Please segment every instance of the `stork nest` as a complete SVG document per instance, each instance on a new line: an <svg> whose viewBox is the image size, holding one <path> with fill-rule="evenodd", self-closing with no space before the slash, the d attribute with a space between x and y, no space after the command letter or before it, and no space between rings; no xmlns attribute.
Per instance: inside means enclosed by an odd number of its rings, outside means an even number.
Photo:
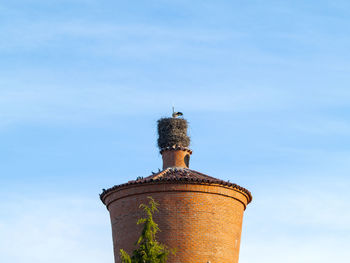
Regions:
<svg viewBox="0 0 350 263"><path fill-rule="evenodd" d="M158 133L159 137L157 143L158 141L158 147L161 149L168 147L171 147L175 145L177 146L188 147L190 144L190 139L187 134L187 132L188 124L186 120L181 118L162 118L158 120Z"/></svg>

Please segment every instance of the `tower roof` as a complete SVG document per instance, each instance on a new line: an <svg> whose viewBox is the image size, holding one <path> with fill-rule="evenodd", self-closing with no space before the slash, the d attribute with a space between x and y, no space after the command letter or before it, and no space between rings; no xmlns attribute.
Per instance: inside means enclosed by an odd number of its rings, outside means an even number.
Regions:
<svg viewBox="0 0 350 263"><path fill-rule="evenodd" d="M100 197L103 202L105 196L111 192L121 188L134 185L147 184L177 183L200 184L213 184L231 188L238 190L246 194L248 198L248 203L250 203L252 199L251 193L246 189L236 184L221 180L190 169L181 167L168 167L168 168L144 178L139 178L135 180L128 181L127 183L116 185L108 189L103 191Z"/></svg>

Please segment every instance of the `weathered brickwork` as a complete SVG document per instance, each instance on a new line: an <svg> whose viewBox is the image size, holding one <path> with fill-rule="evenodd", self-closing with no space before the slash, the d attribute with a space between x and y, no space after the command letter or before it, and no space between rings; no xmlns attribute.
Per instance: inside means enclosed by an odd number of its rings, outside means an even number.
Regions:
<svg viewBox="0 0 350 263"><path fill-rule="evenodd" d="M139 207L140 203L148 203L147 197L151 196L160 204L159 211L155 216L155 220L159 225L161 231L158 236L158 240L171 248L176 248L176 255L169 258L168 263L210 263L237 263L238 261L243 213L251 197L244 192L234 188L211 184L173 183L152 183L137 185L128 185L116 189L103 196L103 200L109 210L111 220L115 259L115 263L120 263L119 250L122 248L131 253L134 248L134 244L140 235L141 227L136 225L137 219L144 215Z"/></svg>
<svg viewBox="0 0 350 263"><path fill-rule="evenodd" d="M188 168L191 151L189 149L188 151L182 150L169 150L162 152L163 165L163 169L165 169L169 167L184 167Z"/></svg>

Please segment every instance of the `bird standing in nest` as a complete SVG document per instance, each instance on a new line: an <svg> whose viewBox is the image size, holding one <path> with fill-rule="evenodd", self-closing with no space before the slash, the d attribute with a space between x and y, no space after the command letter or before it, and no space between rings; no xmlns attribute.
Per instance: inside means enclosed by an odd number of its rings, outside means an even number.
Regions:
<svg viewBox="0 0 350 263"><path fill-rule="evenodd" d="M172 115L173 118L180 117L178 116L183 116L183 113L181 112L174 112Z"/></svg>
<svg viewBox="0 0 350 263"><path fill-rule="evenodd" d="M173 110L172 117L175 118L176 118L180 116L183 116L183 113L181 112L176 112L175 113L174 108L173 106Z"/></svg>

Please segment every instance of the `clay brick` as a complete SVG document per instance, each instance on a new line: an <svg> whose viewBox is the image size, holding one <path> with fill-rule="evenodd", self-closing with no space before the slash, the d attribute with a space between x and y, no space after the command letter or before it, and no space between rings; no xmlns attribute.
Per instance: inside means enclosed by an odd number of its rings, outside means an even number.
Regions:
<svg viewBox="0 0 350 263"><path fill-rule="evenodd" d="M144 214L139 208L140 203L148 203L147 197L151 196L160 204L159 211L154 217L161 231L158 235L158 240L171 248L177 248L176 256L169 256L168 263L205 263L209 261L213 263L238 263L239 251L243 214L248 202L247 196L241 191L220 185L200 184L157 183L157 184L130 185L110 193L105 198L105 203L110 213L115 257L115 262L120 263L119 250L122 248L131 253L135 248L134 244L140 235L141 227L136 225L137 220Z"/></svg>

